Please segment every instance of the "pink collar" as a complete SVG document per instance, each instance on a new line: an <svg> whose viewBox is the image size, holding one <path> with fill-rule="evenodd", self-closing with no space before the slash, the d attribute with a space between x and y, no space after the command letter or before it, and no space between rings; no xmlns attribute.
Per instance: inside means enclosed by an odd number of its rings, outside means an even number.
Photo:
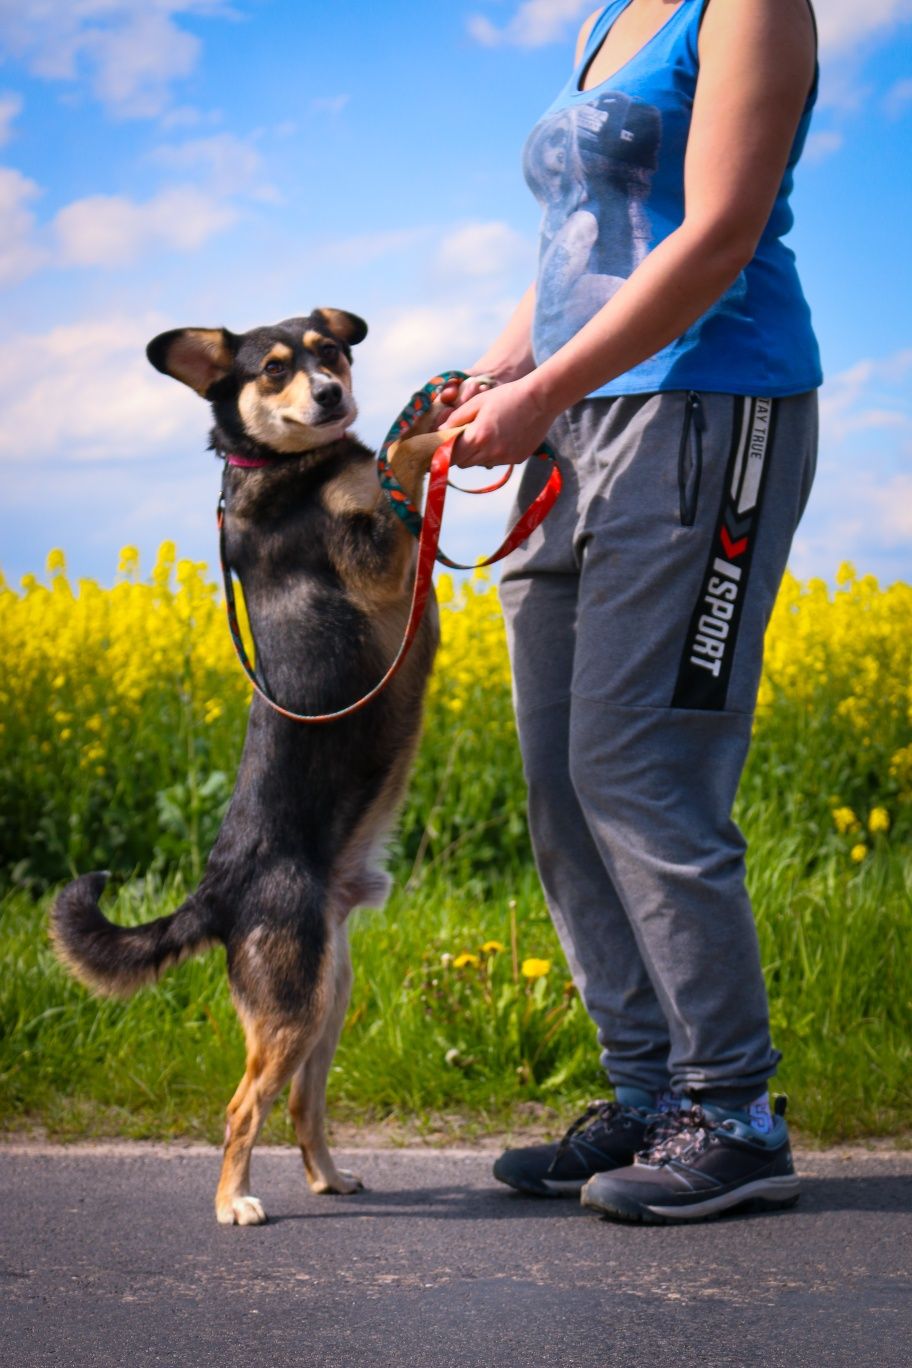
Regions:
<svg viewBox="0 0 912 1368"><path fill-rule="evenodd" d="M273 464L273 458L249 458L243 457L235 453L226 453L225 459L227 463L232 466L248 469L252 469L263 468Z"/></svg>

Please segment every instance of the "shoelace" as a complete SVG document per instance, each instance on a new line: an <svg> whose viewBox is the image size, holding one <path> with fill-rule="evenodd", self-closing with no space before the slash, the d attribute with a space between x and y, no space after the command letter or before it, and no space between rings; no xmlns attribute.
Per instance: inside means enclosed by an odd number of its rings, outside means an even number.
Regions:
<svg viewBox="0 0 912 1368"><path fill-rule="evenodd" d="M589 1104L585 1111L570 1126L560 1141L556 1152L549 1166L549 1172L554 1169L565 1152L575 1138L592 1138L600 1127L607 1128L620 1117L624 1109L617 1101L597 1100Z"/></svg>
<svg viewBox="0 0 912 1368"><path fill-rule="evenodd" d="M720 1123L710 1119L698 1105L688 1109L665 1113L648 1124L644 1137L643 1149L637 1154L637 1162L658 1166L687 1155L694 1157L702 1153L708 1146L712 1132L717 1129Z"/></svg>

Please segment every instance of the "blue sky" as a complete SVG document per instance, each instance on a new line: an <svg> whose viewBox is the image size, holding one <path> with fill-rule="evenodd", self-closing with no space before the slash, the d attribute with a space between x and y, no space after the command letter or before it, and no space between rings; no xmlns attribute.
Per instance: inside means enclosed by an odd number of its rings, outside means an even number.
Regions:
<svg viewBox="0 0 912 1368"><path fill-rule="evenodd" d="M0 463L0 562L10 581L40 568L51 546L65 547L72 573L112 580L120 545L138 543L147 567L160 540L173 536L182 554L212 562L218 469L205 450L208 412L201 400L147 367L143 345L166 326L226 324L238 331L323 304L360 312L372 326L354 367L362 437L373 445L413 388L440 367L470 364L498 329L533 273L538 210L520 175L520 151L527 132L567 76L574 34L592 0L468 0L437 7L418 0L314 5L293 0L0 0ZM830 576L844 557L885 579L912 579L912 289L908 246L912 209L912 0L819 0L823 89L807 152L798 174L794 246L822 345L826 373L819 478L791 560L797 574ZM451 499L446 530L448 550L469 559L493 549L508 500L507 493L480 500Z"/></svg>

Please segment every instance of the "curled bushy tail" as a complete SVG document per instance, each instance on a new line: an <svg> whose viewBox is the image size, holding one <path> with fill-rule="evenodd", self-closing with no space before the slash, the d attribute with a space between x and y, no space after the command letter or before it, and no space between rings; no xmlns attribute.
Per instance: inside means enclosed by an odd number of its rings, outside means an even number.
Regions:
<svg viewBox="0 0 912 1368"><path fill-rule="evenodd" d="M173 913L135 927L123 927L109 922L97 904L108 877L106 873L91 873L79 877L61 891L51 911L51 938L58 957L73 974L95 992L115 996L128 996L145 984L155 981L165 969L206 948L218 939L212 908L200 891L193 894Z"/></svg>

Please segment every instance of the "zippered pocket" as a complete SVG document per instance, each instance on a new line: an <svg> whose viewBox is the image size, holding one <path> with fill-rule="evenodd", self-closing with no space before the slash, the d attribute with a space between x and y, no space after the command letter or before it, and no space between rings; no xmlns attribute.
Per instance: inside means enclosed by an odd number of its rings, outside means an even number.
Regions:
<svg viewBox="0 0 912 1368"><path fill-rule="evenodd" d="M703 461L703 433L706 428L705 414L699 394L688 390L685 403L685 413L678 458L679 511L681 526L692 527L696 518Z"/></svg>

